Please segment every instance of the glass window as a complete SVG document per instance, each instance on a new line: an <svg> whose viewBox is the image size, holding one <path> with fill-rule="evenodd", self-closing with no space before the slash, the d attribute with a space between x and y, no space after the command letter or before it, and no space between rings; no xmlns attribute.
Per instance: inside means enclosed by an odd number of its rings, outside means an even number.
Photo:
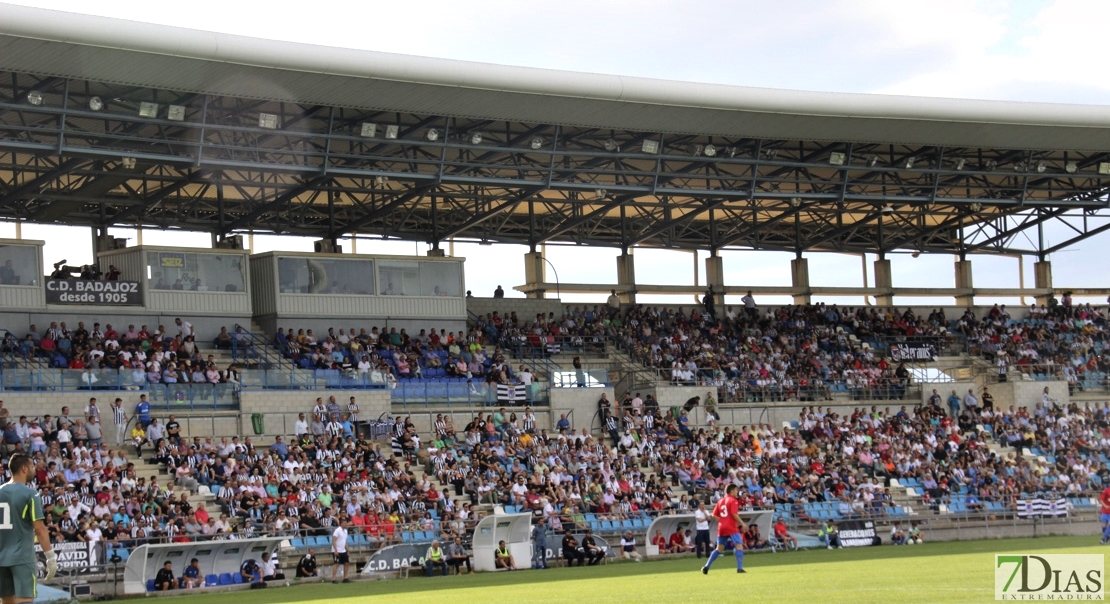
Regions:
<svg viewBox="0 0 1110 604"><path fill-rule="evenodd" d="M243 267L244 256L235 254L171 252L147 252L147 273L148 285L151 289L193 291L245 292L245 281Z"/></svg>
<svg viewBox="0 0 1110 604"><path fill-rule="evenodd" d="M39 274L37 246L17 245L0 245L0 285L21 285L30 286L37 285L40 278Z"/></svg>
<svg viewBox="0 0 1110 604"><path fill-rule="evenodd" d="M283 293L343 294L350 295L371 295L375 294L373 280L373 261L368 259L347 259L292 257L278 257L279 289Z"/></svg>
<svg viewBox="0 0 1110 604"><path fill-rule="evenodd" d="M461 297L462 280L460 276L460 262L420 262L420 269L421 295L428 296Z"/></svg>
<svg viewBox="0 0 1110 604"><path fill-rule="evenodd" d="M379 261L379 285L382 295L462 297L461 263L435 261Z"/></svg>
<svg viewBox="0 0 1110 604"><path fill-rule="evenodd" d="M420 295L420 261L379 261L379 288L382 295L402 295L415 296Z"/></svg>

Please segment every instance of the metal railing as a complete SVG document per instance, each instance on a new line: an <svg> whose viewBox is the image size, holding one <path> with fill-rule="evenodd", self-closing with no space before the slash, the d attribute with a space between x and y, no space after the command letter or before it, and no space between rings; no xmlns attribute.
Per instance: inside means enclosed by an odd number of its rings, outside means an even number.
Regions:
<svg viewBox="0 0 1110 604"><path fill-rule="evenodd" d="M248 365L257 365L260 369L294 367L294 363L284 355L284 351L279 350L276 343L250 331L236 323L231 337L231 350L233 362Z"/></svg>
<svg viewBox="0 0 1110 604"><path fill-rule="evenodd" d="M539 406L549 404L549 385L535 382L529 386L512 385L514 389L519 386L524 388L524 400L510 400L499 398L497 384L481 381L459 382L440 382L427 380L417 381L402 381L391 392L392 403L406 410L409 406L418 407L445 406L449 408L454 404L463 407L524 405Z"/></svg>

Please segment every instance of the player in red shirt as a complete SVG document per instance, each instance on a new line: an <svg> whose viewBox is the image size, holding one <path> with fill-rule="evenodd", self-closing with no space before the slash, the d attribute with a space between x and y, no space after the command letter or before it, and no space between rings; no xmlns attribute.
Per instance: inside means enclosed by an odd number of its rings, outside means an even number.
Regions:
<svg viewBox="0 0 1110 604"><path fill-rule="evenodd" d="M726 489L726 495L714 505L712 515L718 520L718 540L717 547L710 555L707 562L701 569L703 574L708 574L709 568L716 559L725 552L726 545L731 542L734 548L737 564L737 573L743 573L747 572L743 569L743 540L741 532L747 530L747 526L739 516L739 503L736 497L738 490L737 484L730 484Z"/></svg>
<svg viewBox="0 0 1110 604"><path fill-rule="evenodd" d="M1102 544L1110 543L1110 485L1100 493L1099 499L1101 506L1101 514L1100 518L1103 531L1102 538L1100 542Z"/></svg>

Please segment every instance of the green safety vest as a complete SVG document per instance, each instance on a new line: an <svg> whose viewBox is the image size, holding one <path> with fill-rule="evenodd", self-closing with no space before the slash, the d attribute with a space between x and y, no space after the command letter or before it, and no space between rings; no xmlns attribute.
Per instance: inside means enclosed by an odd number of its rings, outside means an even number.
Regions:
<svg viewBox="0 0 1110 604"><path fill-rule="evenodd" d="M433 549L429 548L428 556L431 560L435 561L439 561L442 556L442 549Z"/></svg>
<svg viewBox="0 0 1110 604"><path fill-rule="evenodd" d="M507 549L505 549L497 548L497 552L499 556L507 556L509 555Z"/></svg>

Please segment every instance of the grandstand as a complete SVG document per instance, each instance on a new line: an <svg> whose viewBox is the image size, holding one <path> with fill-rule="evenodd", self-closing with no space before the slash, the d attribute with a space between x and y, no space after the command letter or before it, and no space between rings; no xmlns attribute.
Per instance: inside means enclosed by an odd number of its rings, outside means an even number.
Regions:
<svg viewBox="0 0 1110 604"><path fill-rule="evenodd" d="M811 547L829 522L887 530L894 522L911 523L934 539L1035 535L1039 531L1093 535L1097 494L1109 483L1110 366L1106 309L1072 299L1110 294L1110 289L1055 287L1048 255L1105 231L1110 132L1099 108L791 93L513 69L277 43L137 24L119 41L115 21L0 4L0 219L91 226L101 278L92 267L47 266L41 241L0 240L0 388L4 393L4 454L31 450L43 464L38 476L55 538L76 553L65 579L147 590L146 564L217 542L203 562L218 589L242 583L221 553L231 538L277 554L287 571L310 549L329 565L332 527L350 525L354 561L417 557L431 540L459 537L468 545L477 522L492 515L545 517L552 531L589 529L612 542L628 530L645 546L658 517L685 514L737 482L747 514L772 514ZM466 296L465 262L442 249L452 239L529 245L521 299ZM616 284L548 283L542 245L548 241L620 248ZM705 287L638 282L633 251L638 245L709 251ZM789 288L726 283L720 252L738 249L794 251ZM804 252L875 253L875 284L867 287L811 287ZM887 253L907 251L956 255L952 288L895 288ZM970 257L985 253L1024 254L1036 259L1034 288L975 288ZM106 235L111 225L211 232L213 249L126 246ZM341 240L356 233L426 241L427 257L343 254ZM317 252L250 253L242 239L255 231L317 237ZM1075 237L1027 250L1018 241L1052 223L1068 224ZM636 294L704 294L703 305L641 305ZM1036 298L1029 309L976 306L976 297ZM552 293L613 293L605 304L567 304ZM895 304L903 296L937 296L931 309ZM792 295L792 306L756 304L762 294ZM129 417L119 430L109 404L118 397ZM875 298L861 308L828 302L846 296ZM151 403L152 425L135 411L141 395ZM744 294L743 305L726 305L724 295Z"/></svg>

